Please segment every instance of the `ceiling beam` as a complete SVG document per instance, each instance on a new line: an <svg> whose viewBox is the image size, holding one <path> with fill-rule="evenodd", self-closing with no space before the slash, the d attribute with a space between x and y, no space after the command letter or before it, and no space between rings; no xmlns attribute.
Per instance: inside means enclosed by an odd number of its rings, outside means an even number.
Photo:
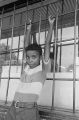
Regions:
<svg viewBox="0 0 79 120"><path fill-rule="evenodd" d="M16 2L18 0L0 0L0 7L7 5L13 2Z"/></svg>

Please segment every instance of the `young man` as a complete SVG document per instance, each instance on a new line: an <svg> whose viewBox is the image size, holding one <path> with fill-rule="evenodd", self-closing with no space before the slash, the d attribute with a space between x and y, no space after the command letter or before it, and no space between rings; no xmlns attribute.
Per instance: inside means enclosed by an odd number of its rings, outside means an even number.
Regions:
<svg viewBox="0 0 79 120"><path fill-rule="evenodd" d="M50 25L48 33L46 40L45 47L45 52L42 58L42 50L41 46L35 43L34 44L30 44L30 36L31 28L31 24L28 26L27 31L26 39L25 43L26 49L25 47L26 64L25 68L22 74L18 88L15 94L14 100L13 104L10 109L7 113L6 119L4 120L37 120L35 119L39 120L39 115L37 110L34 106L38 99L43 86L44 82L46 78L46 74L51 68L49 54L50 56L50 40L52 33L53 24L55 19L52 19L50 16L49 19L49 27Z"/></svg>

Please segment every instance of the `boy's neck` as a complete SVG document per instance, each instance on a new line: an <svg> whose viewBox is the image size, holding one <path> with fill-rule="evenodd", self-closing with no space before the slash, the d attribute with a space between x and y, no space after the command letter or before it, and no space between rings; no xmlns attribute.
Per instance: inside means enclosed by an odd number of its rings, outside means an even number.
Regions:
<svg viewBox="0 0 79 120"><path fill-rule="evenodd" d="M40 66L40 64L32 68L28 67L31 69L32 69L36 68Z"/></svg>

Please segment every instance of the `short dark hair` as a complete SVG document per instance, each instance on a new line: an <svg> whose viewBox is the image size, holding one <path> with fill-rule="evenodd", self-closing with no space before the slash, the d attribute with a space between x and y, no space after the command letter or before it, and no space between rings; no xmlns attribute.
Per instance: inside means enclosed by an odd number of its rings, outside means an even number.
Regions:
<svg viewBox="0 0 79 120"><path fill-rule="evenodd" d="M30 50L34 50L38 52L41 57L42 53L42 49L41 46L36 43L35 43L28 45L25 49L26 52Z"/></svg>

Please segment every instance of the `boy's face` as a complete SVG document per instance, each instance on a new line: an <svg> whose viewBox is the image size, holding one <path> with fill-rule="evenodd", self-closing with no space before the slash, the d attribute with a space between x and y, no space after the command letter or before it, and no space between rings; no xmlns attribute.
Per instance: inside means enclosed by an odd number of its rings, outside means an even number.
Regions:
<svg viewBox="0 0 79 120"><path fill-rule="evenodd" d="M28 50L26 53L26 62L29 66L31 69L37 67L39 64L40 66L40 60L41 58L38 52L34 50Z"/></svg>

